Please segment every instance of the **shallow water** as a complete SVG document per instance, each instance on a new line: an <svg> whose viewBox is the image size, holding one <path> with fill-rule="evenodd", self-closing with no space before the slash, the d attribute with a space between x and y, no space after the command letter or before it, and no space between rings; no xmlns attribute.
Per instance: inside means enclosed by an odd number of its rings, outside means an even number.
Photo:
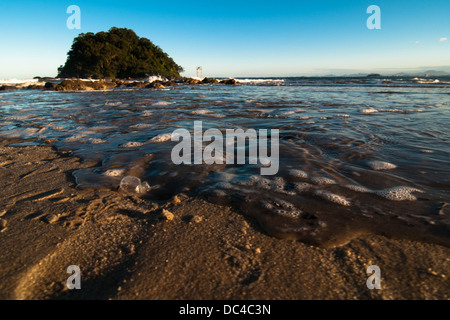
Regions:
<svg viewBox="0 0 450 320"><path fill-rule="evenodd" d="M0 136L30 138L37 144L49 139L57 139L53 144L59 149L72 150L74 155L99 164L93 168L80 170L74 173L79 188L117 188L124 176L137 176L151 186L145 197L160 199L168 198L188 188L190 193L203 196L216 203L234 206L259 221L264 229L270 234L322 245L337 245L361 233L374 232L390 236L420 239L450 244L449 211L442 203L450 202L450 78L427 79L406 78L288 78L284 79L248 79L238 86L218 85L176 86L163 90L135 89L116 89L100 92L67 92L13 91L0 93ZM170 141L170 135L175 129L184 128L192 132L196 120L203 121L203 129L280 129L280 170L276 176L260 176L260 165L174 165L169 157L176 142Z"/></svg>

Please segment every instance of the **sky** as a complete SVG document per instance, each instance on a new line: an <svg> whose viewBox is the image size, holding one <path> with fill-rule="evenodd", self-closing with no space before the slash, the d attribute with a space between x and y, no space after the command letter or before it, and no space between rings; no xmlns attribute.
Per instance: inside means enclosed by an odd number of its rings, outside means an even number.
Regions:
<svg viewBox="0 0 450 320"><path fill-rule="evenodd" d="M450 0L368 0L252 1L236 0L216 1L159 1L149 0L143 1L27 0L1 0L0 5L0 79L19 78L31 78L35 76L56 76L57 68L64 63L74 38L81 33L107 31L113 26L133 29L138 36L147 38L160 47L185 69L184 76L194 76L197 66L202 66L204 77L272 77L334 74L338 75L362 72L387 74L399 72L432 69L450 71ZM69 5L77 5L81 10L81 29L68 30L66 22L70 15L66 12ZM381 11L381 29L368 30L366 22L371 15L366 12L369 5L377 5Z"/></svg>

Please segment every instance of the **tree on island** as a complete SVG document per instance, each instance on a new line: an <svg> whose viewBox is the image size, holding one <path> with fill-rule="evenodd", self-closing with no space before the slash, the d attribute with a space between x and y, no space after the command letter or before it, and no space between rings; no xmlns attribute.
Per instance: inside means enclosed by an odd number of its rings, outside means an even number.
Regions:
<svg viewBox="0 0 450 320"><path fill-rule="evenodd" d="M183 68L175 63L162 49L155 45L148 39L138 37L133 30L113 27L108 32L88 33L83 33L76 37L69 52L65 65L58 68L58 77L74 77L81 78L85 77L100 78L126 78L130 77L135 78L156 75L169 78L179 78Z"/></svg>

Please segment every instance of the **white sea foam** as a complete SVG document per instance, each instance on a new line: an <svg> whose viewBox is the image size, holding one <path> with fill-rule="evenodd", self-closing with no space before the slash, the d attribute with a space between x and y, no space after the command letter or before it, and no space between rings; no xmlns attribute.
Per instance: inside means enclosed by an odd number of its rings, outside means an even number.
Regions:
<svg viewBox="0 0 450 320"><path fill-rule="evenodd" d="M85 140L86 136L86 133L79 133L81 134L77 134L69 137L64 140L66 142L70 142L68 143L81 141Z"/></svg>
<svg viewBox="0 0 450 320"><path fill-rule="evenodd" d="M396 201L402 201L407 200L412 201L417 200L416 196L413 195L412 192L416 192L423 193L423 191L415 188L410 187L398 186L399 187L395 187L387 189L376 191L376 194L385 198L389 200Z"/></svg>
<svg viewBox="0 0 450 320"><path fill-rule="evenodd" d="M170 105L175 104L175 102L161 101L159 102L154 103L151 105L156 106L166 106Z"/></svg>
<svg viewBox="0 0 450 320"><path fill-rule="evenodd" d="M373 193L373 191L365 187L357 185L348 184L348 185L343 186L353 191L363 193Z"/></svg>
<svg viewBox="0 0 450 320"><path fill-rule="evenodd" d="M108 141L103 139L97 138L91 138L87 140L92 144L102 144L107 142Z"/></svg>
<svg viewBox="0 0 450 320"><path fill-rule="evenodd" d="M345 206L350 206L350 201L344 197L327 191L319 190L317 190L313 193L316 195L322 198L331 202L337 203L337 204Z"/></svg>
<svg viewBox="0 0 450 320"><path fill-rule="evenodd" d="M203 109L199 110L195 110L191 112L191 114L196 115L200 115L213 113L214 112L209 110Z"/></svg>
<svg viewBox="0 0 450 320"><path fill-rule="evenodd" d="M268 179L261 176L255 175L251 175L248 180L241 182L240 185L244 186L255 187L259 189L267 190L271 190L272 188L272 181Z"/></svg>
<svg viewBox="0 0 450 320"><path fill-rule="evenodd" d="M375 160L373 160L367 162L367 165L374 170L378 170L376 171L383 170L389 170L397 168L398 167L394 164L388 162Z"/></svg>
<svg viewBox="0 0 450 320"><path fill-rule="evenodd" d="M150 124L142 123L138 123L140 124L137 124L130 126L130 129L134 129L132 130L139 129L143 129L148 128L153 126Z"/></svg>
<svg viewBox="0 0 450 320"><path fill-rule="evenodd" d="M280 85L284 83L284 80L280 79L236 79L238 83L247 84L269 84Z"/></svg>
<svg viewBox="0 0 450 320"><path fill-rule="evenodd" d="M366 114L371 114L378 113L378 110L372 107L371 107L369 108L368 108L361 110L361 113Z"/></svg>
<svg viewBox="0 0 450 320"><path fill-rule="evenodd" d="M0 80L0 86L3 85L9 85L19 87L26 87L30 85L40 85L44 86L45 84L45 82L39 82L39 79L3 79L5 80Z"/></svg>
<svg viewBox="0 0 450 320"><path fill-rule="evenodd" d="M110 102L109 101L105 102L105 105L108 106L117 106L122 105L122 102L120 101L114 102Z"/></svg>
<svg viewBox="0 0 450 320"><path fill-rule="evenodd" d="M298 210L288 210L278 209L274 211L277 214L285 217L296 218L300 217L302 215L302 211Z"/></svg>
<svg viewBox="0 0 450 320"><path fill-rule="evenodd" d="M163 81L161 82L167 81L167 79L160 76L149 76L147 81L150 82L159 81Z"/></svg>
<svg viewBox="0 0 450 320"><path fill-rule="evenodd" d="M12 138L27 137L34 136L38 131L38 129L36 128L27 128L23 129L19 128L20 129L9 130L5 132L0 132L0 136L7 138Z"/></svg>
<svg viewBox="0 0 450 320"><path fill-rule="evenodd" d="M312 185L308 183L303 182L301 183L296 182L295 184L294 182L294 188L297 193L302 193L311 189L312 187Z"/></svg>
<svg viewBox="0 0 450 320"><path fill-rule="evenodd" d="M122 147L127 148L132 148L139 147L145 144L141 142L127 142L126 144L122 145Z"/></svg>
<svg viewBox="0 0 450 320"><path fill-rule="evenodd" d="M324 177L314 177L310 179L312 180L311 181L316 184L323 185L328 185L334 184L338 183L334 180L330 178Z"/></svg>
<svg viewBox="0 0 450 320"><path fill-rule="evenodd" d="M288 175L297 178L304 178L304 179L308 178L308 173L302 170L296 169L292 169L288 170Z"/></svg>
<svg viewBox="0 0 450 320"><path fill-rule="evenodd" d="M210 117L219 118L224 118L227 116L223 114L209 114Z"/></svg>
<svg viewBox="0 0 450 320"><path fill-rule="evenodd" d="M159 143L163 142L170 141L172 136L172 133L167 133L163 134L160 134L154 137L149 141L152 143Z"/></svg>

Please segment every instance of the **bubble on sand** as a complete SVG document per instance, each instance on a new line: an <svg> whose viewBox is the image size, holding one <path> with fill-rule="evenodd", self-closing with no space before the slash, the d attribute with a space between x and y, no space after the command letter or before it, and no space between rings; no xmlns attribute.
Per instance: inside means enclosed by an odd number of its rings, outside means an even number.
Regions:
<svg viewBox="0 0 450 320"><path fill-rule="evenodd" d="M150 191L150 185L146 182L142 182L139 178L132 176L126 176L121 180L120 185L120 189L128 193L144 193Z"/></svg>
<svg viewBox="0 0 450 320"><path fill-rule="evenodd" d="M288 171L288 175L292 177L298 178L302 178L304 179L308 178L308 173L302 170L296 169L291 169Z"/></svg>
<svg viewBox="0 0 450 320"><path fill-rule="evenodd" d="M374 170L389 170L397 168L397 166L391 163L383 161L373 160L367 162L367 165Z"/></svg>
<svg viewBox="0 0 450 320"><path fill-rule="evenodd" d="M406 200L413 201L417 200L417 197L412 194L412 192L416 192L423 193L423 191L416 188L401 186L397 186L399 187L395 187L387 189L376 191L376 194L389 200L396 201L404 201Z"/></svg>
<svg viewBox="0 0 450 320"><path fill-rule="evenodd" d="M315 195L320 197L331 202L333 202L340 205L346 206L350 206L350 201L344 197L327 191L320 190L316 190L314 193Z"/></svg>

